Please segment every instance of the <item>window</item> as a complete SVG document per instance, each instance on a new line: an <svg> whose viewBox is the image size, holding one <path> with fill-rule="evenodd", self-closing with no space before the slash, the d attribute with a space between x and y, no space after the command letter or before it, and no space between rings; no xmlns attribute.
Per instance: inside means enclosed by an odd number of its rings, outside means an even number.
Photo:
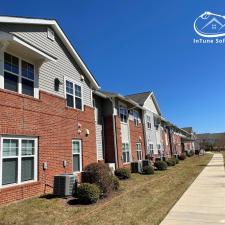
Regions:
<svg viewBox="0 0 225 225"><path fill-rule="evenodd" d="M157 149L160 150L161 149L161 145L159 144L157 144Z"/></svg>
<svg viewBox="0 0 225 225"><path fill-rule="evenodd" d="M146 116L147 128L150 129L151 129L151 117L150 116Z"/></svg>
<svg viewBox="0 0 225 225"><path fill-rule="evenodd" d="M130 151L129 144L127 143L122 143L122 154L123 162L125 163L129 163L130 161Z"/></svg>
<svg viewBox="0 0 225 225"><path fill-rule="evenodd" d="M152 143L149 143L147 149L148 147L148 151L150 155L153 155L154 154L154 150L153 145Z"/></svg>
<svg viewBox="0 0 225 225"><path fill-rule="evenodd" d="M141 143L136 143L137 159L138 160L142 160L142 154Z"/></svg>
<svg viewBox="0 0 225 225"><path fill-rule="evenodd" d="M4 88L8 90L31 96L34 96L34 65L31 64L22 60L21 61L21 69L19 65L20 59L11 55L7 53L4 53Z"/></svg>
<svg viewBox="0 0 225 225"><path fill-rule="evenodd" d="M73 172L78 172L82 171L82 155L81 144L81 140L73 140L72 143L72 153L73 157L72 161L73 163Z"/></svg>
<svg viewBox="0 0 225 225"><path fill-rule="evenodd" d="M67 106L78 109L82 110L83 106L82 105L82 91L81 86L74 83L70 81L66 80L66 92Z"/></svg>
<svg viewBox="0 0 225 225"><path fill-rule="evenodd" d="M133 111L134 122L135 126L138 126L139 122L139 113L137 111Z"/></svg>
<svg viewBox="0 0 225 225"><path fill-rule="evenodd" d="M121 121L122 122L127 123L128 115L127 108L126 108L122 106L120 106L119 109L119 113Z"/></svg>
<svg viewBox="0 0 225 225"><path fill-rule="evenodd" d="M1 163L2 167L0 167L0 170L2 170L2 175L0 185L1 186L12 184L20 184L27 181L33 181L37 179L37 161L36 163L37 157L37 143L36 139L30 138L14 138L2 137L1 148L1 156L2 154Z"/></svg>
<svg viewBox="0 0 225 225"><path fill-rule="evenodd" d="M6 71L11 72L14 74L19 74L19 60L18 58L6 53L4 53L4 70L8 70Z"/></svg>

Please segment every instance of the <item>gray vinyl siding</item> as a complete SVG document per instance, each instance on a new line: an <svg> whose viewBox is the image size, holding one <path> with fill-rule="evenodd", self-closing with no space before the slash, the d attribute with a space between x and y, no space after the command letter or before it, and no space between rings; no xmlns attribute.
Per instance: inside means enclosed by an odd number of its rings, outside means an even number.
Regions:
<svg viewBox="0 0 225 225"><path fill-rule="evenodd" d="M0 23L0 30L11 33L22 39L26 42L48 54L58 59L56 62L49 62L42 64L39 73L39 89L65 98L64 90L64 78L65 76L77 82L81 82L82 83L83 91L84 98L83 99L84 105L92 106L92 102L90 82L86 79L82 82L80 80L80 76L82 72L63 44L61 40L57 36L55 32L55 41L50 40L47 36L47 25L34 25L10 24ZM54 91L54 79L57 78L63 83L60 87L59 91Z"/></svg>
<svg viewBox="0 0 225 225"><path fill-rule="evenodd" d="M151 142L153 144L154 148L154 153L157 154L158 152L157 147L156 132L157 132L155 127L154 124L154 116L152 112L147 110L145 114L145 124L146 140L146 144L148 144L148 142ZM151 120L151 129L148 129L147 126L146 115L150 116ZM147 150L147 145L146 147Z"/></svg>
<svg viewBox="0 0 225 225"><path fill-rule="evenodd" d="M96 124L96 142L97 152L97 156L98 160L102 160L104 159L103 148L103 135L102 137L103 131L103 126L98 124Z"/></svg>
<svg viewBox="0 0 225 225"><path fill-rule="evenodd" d="M96 134L96 141L97 155L97 159L99 160L103 160L104 158L104 153L103 136L103 112L104 114L103 107L103 100L97 96L94 96L95 106L95 116Z"/></svg>

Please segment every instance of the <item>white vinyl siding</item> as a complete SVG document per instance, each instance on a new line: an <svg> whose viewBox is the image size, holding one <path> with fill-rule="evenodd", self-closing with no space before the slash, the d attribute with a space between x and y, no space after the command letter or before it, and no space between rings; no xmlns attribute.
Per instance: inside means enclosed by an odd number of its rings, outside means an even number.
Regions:
<svg viewBox="0 0 225 225"><path fill-rule="evenodd" d="M64 89L65 85L60 85L59 91L55 91L54 86L54 81L56 77L63 83L65 76L77 82L81 82L80 76L83 75L78 66L65 47L62 42L55 33L55 41L50 40L47 36L47 31L48 27L43 25L16 24L9 24L5 23L0 25L0 30L14 34L26 42L46 53L56 58L56 62L45 62L41 67L39 71L39 86L41 90L63 97L65 97ZM83 89L83 105L92 106L92 97L90 84L89 80L85 77L84 81L82 81Z"/></svg>
<svg viewBox="0 0 225 225"><path fill-rule="evenodd" d="M0 159L0 187L10 186L38 180L37 179L37 138L21 137L10 137L0 137L1 144Z"/></svg>
<svg viewBox="0 0 225 225"><path fill-rule="evenodd" d="M165 138L166 146L168 146L168 135L169 134L165 133Z"/></svg>

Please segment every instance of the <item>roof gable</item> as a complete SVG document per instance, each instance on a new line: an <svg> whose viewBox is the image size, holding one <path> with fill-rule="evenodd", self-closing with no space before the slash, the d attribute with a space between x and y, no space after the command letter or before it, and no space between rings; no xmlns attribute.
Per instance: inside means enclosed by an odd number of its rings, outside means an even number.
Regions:
<svg viewBox="0 0 225 225"><path fill-rule="evenodd" d="M153 93L152 92L150 96L149 94L149 96L146 100L143 106L151 111L156 114L161 115L161 113L157 102L155 97Z"/></svg>
<svg viewBox="0 0 225 225"><path fill-rule="evenodd" d="M157 102L153 92L149 91L147 92L139 93L125 96L128 98L129 98L138 103L142 106L156 114L160 115L161 117L161 114L158 103Z"/></svg>
<svg viewBox="0 0 225 225"><path fill-rule="evenodd" d="M5 23L24 24L44 25L50 26L54 31L55 31L59 38L60 38L67 49L76 62L83 72L85 76L89 79L94 89L100 89L100 87L94 77L89 70L78 54L75 49L70 42L59 25L56 21L57 20L40 19L34 18L12 17L8 16L0 16L0 23Z"/></svg>

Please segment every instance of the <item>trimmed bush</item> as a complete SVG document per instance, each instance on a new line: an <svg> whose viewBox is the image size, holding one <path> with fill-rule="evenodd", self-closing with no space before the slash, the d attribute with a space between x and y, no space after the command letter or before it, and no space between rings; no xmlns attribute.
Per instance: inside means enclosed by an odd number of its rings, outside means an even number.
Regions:
<svg viewBox="0 0 225 225"><path fill-rule="evenodd" d="M95 184L99 187L102 196L105 196L113 190L113 177L112 173L110 169L106 164L102 163L92 163L87 166L82 174L82 182L87 183Z"/></svg>
<svg viewBox="0 0 225 225"><path fill-rule="evenodd" d="M125 168L119 168L115 170L115 175L120 179L129 179L131 177L131 173L129 169Z"/></svg>
<svg viewBox="0 0 225 225"><path fill-rule="evenodd" d="M154 164L154 165L157 169L158 170L166 170L167 168L167 163L164 161L156 161Z"/></svg>
<svg viewBox="0 0 225 225"><path fill-rule="evenodd" d="M189 150L191 151L187 152L187 156L190 157L194 155L195 154L193 150Z"/></svg>
<svg viewBox="0 0 225 225"><path fill-rule="evenodd" d="M166 162L168 166L175 166L176 164L176 163L175 159L171 158L172 159L168 159Z"/></svg>
<svg viewBox="0 0 225 225"><path fill-rule="evenodd" d="M179 159L178 158L174 158L174 159L177 165L179 163Z"/></svg>
<svg viewBox="0 0 225 225"><path fill-rule="evenodd" d="M179 156L179 160L185 160L186 158L186 154L185 153L181 153Z"/></svg>
<svg viewBox="0 0 225 225"><path fill-rule="evenodd" d="M119 179L115 176L112 177L113 183L113 190L118 190L120 186L120 184Z"/></svg>
<svg viewBox="0 0 225 225"><path fill-rule="evenodd" d="M80 202L81 203L85 204L89 204L96 203L98 200L100 196L100 191L98 187L94 184L87 183L83 183L79 185L77 189L77 195Z"/></svg>
<svg viewBox="0 0 225 225"><path fill-rule="evenodd" d="M154 168L153 167L149 165L150 166L144 166L142 172L144 174L145 174L149 175L154 174Z"/></svg>

